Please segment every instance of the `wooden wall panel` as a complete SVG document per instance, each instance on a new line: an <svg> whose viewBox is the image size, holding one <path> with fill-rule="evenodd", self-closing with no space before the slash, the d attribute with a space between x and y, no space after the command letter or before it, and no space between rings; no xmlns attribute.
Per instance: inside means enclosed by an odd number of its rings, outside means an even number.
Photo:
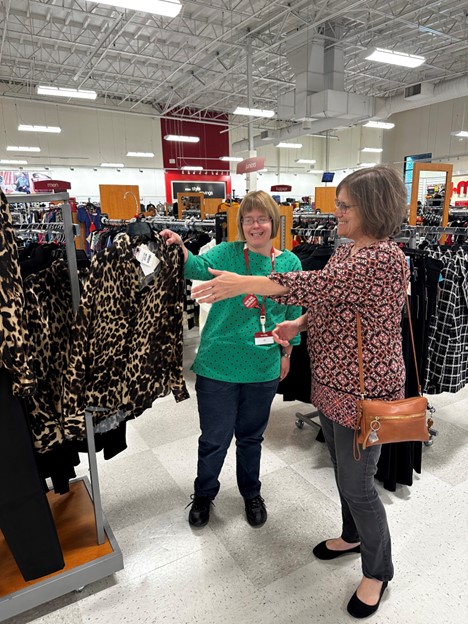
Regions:
<svg viewBox="0 0 468 624"><path fill-rule="evenodd" d="M99 185L101 209L103 213L107 213L109 218L114 219L131 219L140 213L140 194L138 185Z"/></svg>

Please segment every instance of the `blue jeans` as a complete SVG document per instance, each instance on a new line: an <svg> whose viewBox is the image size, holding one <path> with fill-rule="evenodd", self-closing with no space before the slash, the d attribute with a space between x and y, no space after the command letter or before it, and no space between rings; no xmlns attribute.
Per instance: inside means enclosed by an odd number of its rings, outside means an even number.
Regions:
<svg viewBox="0 0 468 624"><path fill-rule="evenodd" d="M329 419L323 414L319 413L323 433L332 461L341 502L342 516L342 539L349 543L361 542L361 555L363 576L389 582L393 577L393 568L391 550L391 540L384 506L375 487L374 479L381 450L381 445L371 446L365 450L361 449L361 460L356 462L353 455L353 444L354 430L343 426Z"/></svg>
<svg viewBox="0 0 468 624"><path fill-rule="evenodd" d="M197 375L196 387L201 433L199 438L197 476L194 486L195 495L215 498L220 488L219 477L228 448L234 434L236 438L236 473L238 487L241 495L248 499L260 495L261 483L259 478L261 451L263 435L268 422L271 405L280 380L258 383L233 383L214 380Z"/></svg>

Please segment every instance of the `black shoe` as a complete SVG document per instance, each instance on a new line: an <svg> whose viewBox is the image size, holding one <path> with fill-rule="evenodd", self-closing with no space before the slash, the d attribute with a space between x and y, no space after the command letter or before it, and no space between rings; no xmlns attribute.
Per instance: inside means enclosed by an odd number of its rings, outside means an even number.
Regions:
<svg viewBox="0 0 468 624"><path fill-rule="evenodd" d="M313 553L318 559L325 560L331 560L346 554L353 553L360 553L360 545L354 547L349 549L340 551L334 550L329 549L326 545L326 540L314 547Z"/></svg>
<svg viewBox="0 0 468 624"><path fill-rule="evenodd" d="M356 618L360 619L368 617L375 613L378 609L383 595L388 585L388 581L384 581L382 585L378 602L374 605L368 605L360 600L357 596L357 590L353 595L350 600L347 606L347 610L349 614Z"/></svg>
<svg viewBox="0 0 468 624"><path fill-rule="evenodd" d="M259 495L258 495L250 499L244 499L245 503L245 508L247 520L249 524L253 527L260 527L266 522L267 518L267 513L263 498Z"/></svg>
<svg viewBox="0 0 468 624"><path fill-rule="evenodd" d="M192 495L191 494L192 502L188 504L192 506L189 513L189 524L194 527L200 528L205 526L209 522L210 512L210 507L213 503L211 498L202 496Z"/></svg>

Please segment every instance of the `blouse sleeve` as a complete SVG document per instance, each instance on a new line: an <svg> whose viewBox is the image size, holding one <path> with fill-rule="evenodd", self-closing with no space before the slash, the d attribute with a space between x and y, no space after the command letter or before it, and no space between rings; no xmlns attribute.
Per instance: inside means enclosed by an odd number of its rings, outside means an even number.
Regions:
<svg viewBox="0 0 468 624"><path fill-rule="evenodd" d="M334 255L322 271L304 271L289 273L273 273L268 277L275 282L290 289L287 295L272 297L277 302L290 305L301 305L309 308L318 304L335 306L341 303L358 307L365 306L371 302L378 302L380 298L384 300L388 299L389 289L401 292L402 288L402 277L401 252L397 250L398 256L381 252L377 249L369 249L364 253L341 260Z"/></svg>

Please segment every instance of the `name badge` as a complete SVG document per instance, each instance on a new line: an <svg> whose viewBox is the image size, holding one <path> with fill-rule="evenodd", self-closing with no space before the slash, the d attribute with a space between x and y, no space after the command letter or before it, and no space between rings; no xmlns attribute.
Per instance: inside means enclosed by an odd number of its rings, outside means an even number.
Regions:
<svg viewBox="0 0 468 624"><path fill-rule="evenodd" d="M254 334L255 344L257 346L273 344L275 343L271 330L267 332L257 332Z"/></svg>

